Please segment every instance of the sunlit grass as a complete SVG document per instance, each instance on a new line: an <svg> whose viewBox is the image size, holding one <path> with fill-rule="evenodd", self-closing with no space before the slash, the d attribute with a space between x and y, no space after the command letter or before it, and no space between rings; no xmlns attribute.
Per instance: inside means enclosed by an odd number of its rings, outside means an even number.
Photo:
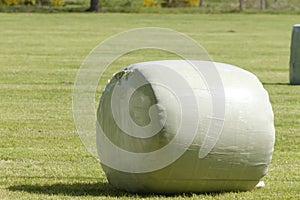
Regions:
<svg viewBox="0 0 300 200"><path fill-rule="evenodd" d="M164 198L193 199L300 199L300 86L288 86L289 45L292 25L300 22L300 15L247 15L241 14L227 15L191 15L121 14L0 14L0 137L0 199L81 199L114 198L119 197L127 199L138 198L160 199ZM73 84L82 61L95 46L110 36L129 29L150 26L169 28L185 33L197 41L205 48L215 61L228 63L239 66L257 75L269 93L275 115L276 141L274 156L267 175L264 179L266 187L248 192L211 194L190 194L171 196L143 195L129 194L116 190L109 185L99 163L87 152L77 136L72 114L72 100ZM141 61L163 59L173 59L177 56L155 50L133 52L115 61L109 68L99 86L97 98L99 98L104 85L111 74L129 64Z"/></svg>

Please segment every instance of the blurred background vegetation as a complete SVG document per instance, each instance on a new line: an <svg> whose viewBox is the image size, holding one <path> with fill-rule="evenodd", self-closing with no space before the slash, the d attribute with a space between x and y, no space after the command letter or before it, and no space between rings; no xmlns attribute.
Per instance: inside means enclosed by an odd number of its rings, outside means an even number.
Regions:
<svg viewBox="0 0 300 200"><path fill-rule="evenodd" d="M0 12L82 12L86 11L105 12L121 12L144 13L221 13L244 12L257 13L255 12L284 13L300 13L300 0L0 0Z"/></svg>

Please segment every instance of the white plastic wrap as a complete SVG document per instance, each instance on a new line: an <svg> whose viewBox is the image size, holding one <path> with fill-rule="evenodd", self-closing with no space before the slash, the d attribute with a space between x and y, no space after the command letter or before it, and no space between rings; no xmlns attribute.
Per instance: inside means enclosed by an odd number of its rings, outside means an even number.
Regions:
<svg viewBox="0 0 300 200"><path fill-rule="evenodd" d="M97 147L102 166L110 183L117 188L133 192L144 192L165 193L251 190L267 172L267 168L271 160L274 145L275 133L272 108L269 99L268 94L256 76L244 70L228 64L200 61L168 60L170 61L157 61L134 64L115 74L102 95L97 115ZM214 77L206 77L205 69L210 68L212 64L216 67L221 85L214 84Z"/></svg>

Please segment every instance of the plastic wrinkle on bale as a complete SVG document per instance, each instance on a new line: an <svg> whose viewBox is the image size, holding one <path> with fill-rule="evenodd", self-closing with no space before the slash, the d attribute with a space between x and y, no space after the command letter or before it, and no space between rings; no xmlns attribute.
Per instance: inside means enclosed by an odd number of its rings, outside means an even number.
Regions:
<svg viewBox="0 0 300 200"><path fill-rule="evenodd" d="M267 172L267 168L271 160L275 142L274 117L268 94L256 76L249 72L237 67L228 64L205 61L166 60L139 63L128 66L113 76L102 95L97 113L97 147L102 166L110 183L117 188L131 192L169 194L173 193L227 191L245 191L253 189ZM223 100L220 88L209 86L209 80L202 71L214 64L222 82ZM216 109L225 111L223 118L215 115ZM214 104L213 99L220 102ZM214 131L218 129L222 130L220 132ZM213 123L214 119L219 123Z"/></svg>

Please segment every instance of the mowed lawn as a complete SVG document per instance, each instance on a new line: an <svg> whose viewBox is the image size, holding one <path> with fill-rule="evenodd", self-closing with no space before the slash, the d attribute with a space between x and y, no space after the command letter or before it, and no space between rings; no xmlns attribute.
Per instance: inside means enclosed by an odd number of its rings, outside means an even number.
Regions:
<svg viewBox="0 0 300 200"><path fill-rule="evenodd" d="M104 198L113 199L118 198L131 199L135 198L156 199L172 198L183 199L300 199L300 86L289 86L288 81L290 40L292 25L300 22L300 15L263 15L227 14L223 15L135 14L68 14L0 14L0 199L95 199ZM77 71L83 60L94 47L110 36L129 29L154 26L174 29L184 33L196 40L205 48L215 61L228 63L239 66L257 75L269 93L275 115L276 137L275 150L268 174L263 179L267 187L247 192L240 192L205 194L187 194L171 196L131 194L116 190L108 184L104 173L98 161L86 151L77 134L72 112L72 93ZM174 56L159 51L136 51L116 61L110 73L131 63L148 60L173 58ZM99 98L105 80L100 85L97 96Z"/></svg>

